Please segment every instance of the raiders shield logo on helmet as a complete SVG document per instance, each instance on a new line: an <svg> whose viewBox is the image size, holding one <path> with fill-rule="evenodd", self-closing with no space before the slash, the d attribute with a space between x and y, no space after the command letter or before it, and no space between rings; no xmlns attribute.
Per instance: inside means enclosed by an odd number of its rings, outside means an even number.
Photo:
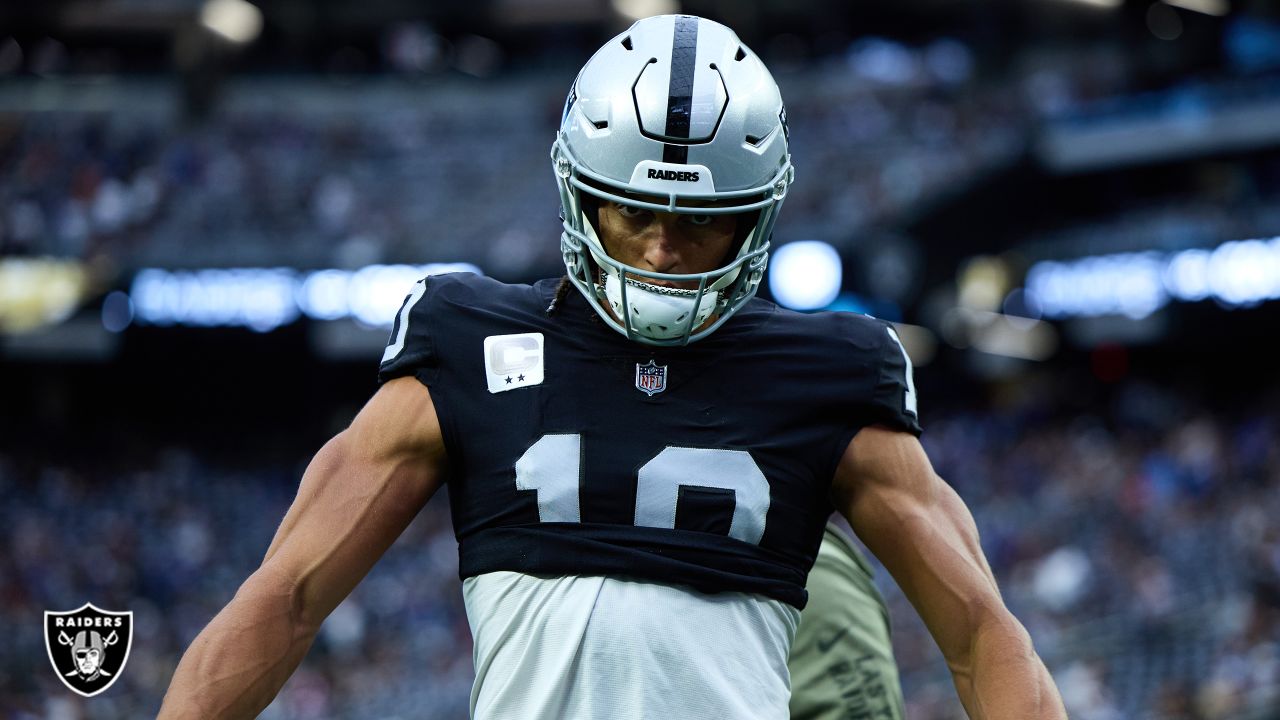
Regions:
<svg viewBox="0 0 1280 720"><path fill-rule="evenodd" d="M132 612L117 612L105 611L87 603L76 610L61 612L45 611L45 641L50 660L57 675L68 688L85 697L92 697L106 690L117 680L127 661L131 646L133 623Z"/></svg>
<svg viewBox="0 0 1280 720"><path fill-rule="evenodd" d="M636 388L651 396L666 390L667 372L668 365L658 366L652 358L647 364L643 365L639 363L636 364Z"/></svg>

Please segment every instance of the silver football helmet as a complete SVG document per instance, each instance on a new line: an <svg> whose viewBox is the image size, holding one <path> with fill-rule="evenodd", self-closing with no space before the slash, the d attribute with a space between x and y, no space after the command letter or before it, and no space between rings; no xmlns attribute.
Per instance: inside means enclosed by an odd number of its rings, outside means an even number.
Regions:
<svg viewBox="0 0 1280 720"><path fill-rule="evenodd" d="M683 14L642 19L604 45L583 67L570 90L551 155L560 190L563 225L561 247L569 278L608 325L635 341L655 345L682 345L708 336L753 296L764 274L772 229L794 173L790 160L785 112L777 85L759 58L728 28L712 21ZM605 250L596 231L596 209L604 201L655 211L692 214L743 214L737 237L741 241L722 266L706 273L670 274L647 271L613 260ZM695 290L667 286L675 283L698 283Z"/></svg>

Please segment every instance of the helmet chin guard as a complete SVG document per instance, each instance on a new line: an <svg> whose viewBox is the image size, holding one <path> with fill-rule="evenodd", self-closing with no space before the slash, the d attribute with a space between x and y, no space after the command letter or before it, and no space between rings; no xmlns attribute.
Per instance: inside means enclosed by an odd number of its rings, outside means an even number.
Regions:
<svg viewBox="0 0 1280 720"><path fill-rule="evenodd" d="M712 315L718 305L719 291L704 292L656 285L629 278L623 284L615 272L605 272L604 293L615 317L626 318L625 325L643 337L658 340L669 340L688 335L690 326L695 329L701 327Z"/></svg>
<svg viewBox="0 0 1280 720"><path fill-rule="evenodd" d="M765 271L772 228L794 174L790 161L785 113L777 86L760 60L726 26L693 16L661 16L641 20L601 48L582 69L569 92L560 129L551 154L561 196L563 227L561 247L569 278L607 324L634 341L654 345L682 345L706 337L753 297ZM704 272L684 274L657 273L627 265L607 255L589 214L603 201L651 211L684 214L738 214L753 221L726 265Z"/></svg>

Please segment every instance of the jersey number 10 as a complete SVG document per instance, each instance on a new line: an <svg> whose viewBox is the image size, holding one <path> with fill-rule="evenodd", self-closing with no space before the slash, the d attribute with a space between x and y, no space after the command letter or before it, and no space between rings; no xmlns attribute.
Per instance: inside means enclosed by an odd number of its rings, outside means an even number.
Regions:
<svg viewBox="0 0 1280 720"><path fill-rule="evenodd" d="M728 536L757 545L763 535L770 502L770 487L762 471L747 451L667 446L638 470L634 526L674 529L681 487L726 489L734 492L734 508ZM539 522L581 522L579 493L582 476L582 437L578 434L549 434L541 437L515 462L516 489L536 491ZM696 483L688 482L688 478L698 478Z"/></svg>

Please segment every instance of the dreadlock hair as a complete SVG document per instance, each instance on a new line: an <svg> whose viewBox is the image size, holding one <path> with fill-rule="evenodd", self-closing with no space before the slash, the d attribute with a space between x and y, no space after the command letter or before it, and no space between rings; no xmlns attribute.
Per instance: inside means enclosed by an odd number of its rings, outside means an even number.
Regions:
<svg viewBox="0 0 1280 720"><path fill-rule="evenodd" d="M549 316L556 312L572 286L568 275L566 273L560 280L556 288L554 296L544 312Z"/></svg>

